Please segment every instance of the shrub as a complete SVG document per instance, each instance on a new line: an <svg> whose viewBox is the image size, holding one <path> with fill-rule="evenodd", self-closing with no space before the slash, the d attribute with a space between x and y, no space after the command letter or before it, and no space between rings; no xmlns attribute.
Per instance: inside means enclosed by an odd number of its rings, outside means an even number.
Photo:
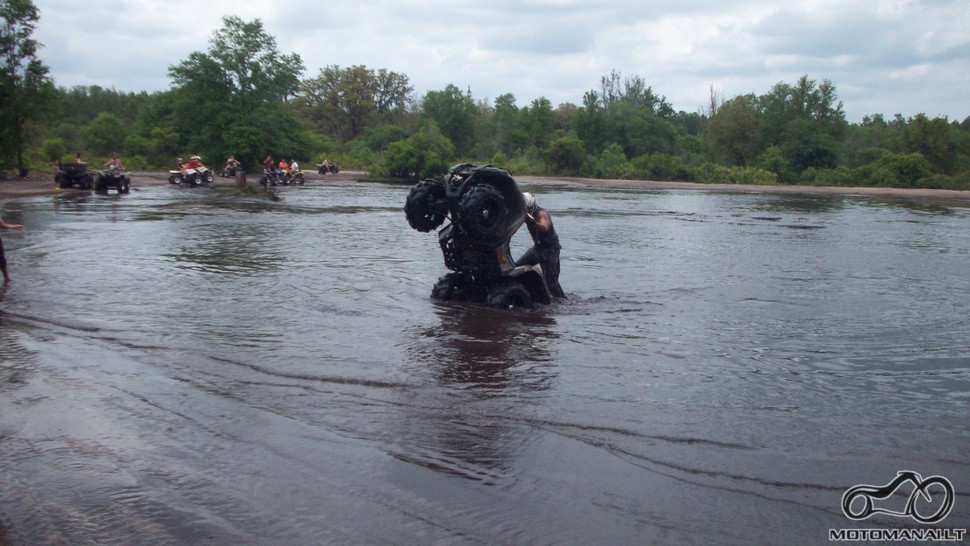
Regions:
<svg viewBox="0 0 970 546"><path fill-rule="evenodd" d="M902 154L890 153L884 153L876 160L854 170L855 177L862 186L872 186L910 188L917 187L920 180L931 175L930 164L921 153Z"/></svg>
<svg viewBox="0 0 970 546"><path fill-rule="evenodd" d="M699 167L691 170L691 179L700 183L723 184L770 185L777 185L777 175L764 169L753 167L726 166L712 163L705 163Z"/></svg>

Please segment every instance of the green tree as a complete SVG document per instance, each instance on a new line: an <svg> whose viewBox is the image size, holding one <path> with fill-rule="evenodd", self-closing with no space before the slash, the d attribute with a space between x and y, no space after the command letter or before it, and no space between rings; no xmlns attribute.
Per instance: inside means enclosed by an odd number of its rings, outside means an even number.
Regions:
<svg viewBox="0 0 970 546"><path fill-rule="evenodd" d="M127 127L118 116L111 113L102 112L89 124L82 130L83 140L85 144L85 150L89 153L104 156L120 151L121 145L127 137Z"/></svg>
<svg viewBox="0 0 970 546"><path fill-rule="evenodd" d="M761 111L760 126L765 145L779 145L793 169L800 172L807 168L830 168L835 166L839 147L844 136L846 125L842 102L838 101L835 87L828 79L819 84L805 76L801 77L793 86L780 81L766 94L759 97L757 101Z"/></svg>
<svg viewBox="0 0 970 546"><path fill-rule="evenodd" d="M924 114L918 114L909 120L905 128L902 132L902 138L906 152L917 152L923 155L935 171L943 174L952 175L957 171L958 163L959 142L962 136L958 125L950 124L946 118L939 117L931 119Z"/></svg>
<svg viewBox="0 0 970 546"><path fill-rule="evenodd" d="M478 109L470 93L463 93L454 84L449 84L443 91L428 91L422 102L422 119L433 121L439 127L441 132L454 145L459 156L470 152L474 144L475 121L478 113Z"/></svg>
<svg viewBox="0 0 970 546"><path fill-rule="evenodd" d="M455 147L441 132L432 121L424 125L413 135L406 140L391 143L383 157L381 169L383 175L405 178L414 176L421 177L429 177L444 174L455 156Z"/></svg>
<svg viewBox="0 0 970 546"><path fill-rule="evenodd" d="M183 138L180 144L192 153L200 153L210 162L235 154L247 165L255 165L267 152L288 155L310 153L310 135L288 109L282 107L283 103L296 93L304 66L299 54L282 54L277 50L275 39L265 31L260 20L245 22L234 16L225 16L223 20L223 27L217 31L207 52L193 52L186 60L168 69L174 83L172 106L173 127Z"/></svg>
<svg viewBox="0 0 970 546"><path fill-rule="evenodd" d="M529 145L542 149L546 148L553 136L553 129L555 120L555 116L550 101L545 97L541 97L532 101L530 108L524 112L524 130L527 135Z"/></svg>
<svg viewBox="0 0 970 546"><path fill-rule="evenodd" d="M576 114L574 121L576 133L589 153L599 153L605 146L607 142L606 129L606 118L605 109L601 106L598 93L592 90L585 93L583 99L583 105Z"/></svg>
<svg viewBox="0 0 970 546"><path fill-rule="evenodd" d="M513 155L525 146L528 138L525 131L520 114L520 110L516 104L516 97L511 93L506 93L496 98L493 113L491 119L491 138L497 149L508 156Z"/></svg>
<svg viewBox="0 0 970 546"><path fill-rule="evenodd" d="M344 141L354 139L361 135L366 128L389 123L402 116L411 99L412 87L407 76L383 69L376 71L361 65L343 69L336 65L321 68L319 75L302 82L299 95L294 102L297 112L315 128Z"/></svg>
<svg viewBox="0 0 970 546"><path fill-rule="evenodd" d="M570 133L565 136L557 139L551 143L545 153L549 165L552 171L558 174L576 174L586 159L587 155L584 144L575 133Z"/></svg>
<svg viewBox="0 0 970 546"><path fill-rule="evenodd" d="M758 112L755 105L753 95L742 95L723 103L709 121L708 134L714 149L722 155L731 165L744 166L750 163L759 153L761 138L758 121Z"/></svg>
<svg viewBox="0 0 970 546"><path fill-rule="evenodd" d="M14 163L21 173L26 172L24 153L27 146L27 130L29 124L44 118L51 110L56 99L56 92L47 67L41 62L37 55L40 44L31 37L39 17L39 11L31 0L3 0L0 4L0 151L0 161L5 167Z"/></svg>

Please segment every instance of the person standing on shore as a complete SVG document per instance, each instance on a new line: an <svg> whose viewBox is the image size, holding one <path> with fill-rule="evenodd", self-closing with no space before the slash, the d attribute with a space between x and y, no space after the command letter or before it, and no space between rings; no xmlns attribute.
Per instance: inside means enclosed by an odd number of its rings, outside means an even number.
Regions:
<svg viewBox="0 0 970 546"><path fill-rule="evenodd" d="M7 264L4 253L2 238L0 238L0 272L2 272L3 281L4 285L12 281L8 273ZM0 216L0 228L5 229L14 229L22 232L25 230L24 226L19 224L7 224Z"/></svg>

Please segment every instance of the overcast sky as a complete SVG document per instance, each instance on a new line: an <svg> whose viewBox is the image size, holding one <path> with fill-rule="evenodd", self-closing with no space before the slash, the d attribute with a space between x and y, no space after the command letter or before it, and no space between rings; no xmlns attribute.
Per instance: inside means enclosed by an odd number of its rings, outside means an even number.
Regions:
<svg viewBox="0 0 970 546"><path fill-rule="evenodd" d="M764 94L777 82L795 83L800 76L834 82L850 123L870 113L942 116L961 121L970 115L970 2L966 0L461 0L205 0L33 0L42 13L34 37L45 45L40 54L59 86L96 85L121 91L153 91L169 89L168 69L195 51L207 51L224 15L235 15L247 21L260 19L282 53L299 53L307 68L302 77L315 76L324 65L380 67L408 75L418 97L452 83L464 90L470 88L476 101L513 93L520 107L543 95L555 106L566 101L581 105L584 92L598 87L600 78L615 69L624 77L639 75L677 110L697 112L709 102L711 86L726 98L749 93Z"/></svg>

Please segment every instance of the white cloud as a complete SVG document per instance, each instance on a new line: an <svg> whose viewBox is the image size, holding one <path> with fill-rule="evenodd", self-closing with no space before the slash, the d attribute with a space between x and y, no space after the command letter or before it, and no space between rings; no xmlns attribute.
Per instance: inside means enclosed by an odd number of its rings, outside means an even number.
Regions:
<svg viewBox="0 0 970 546"><path fill-rule="evenodd" d="M677 109L693 112L707 104L711 84L727 98L746 93L764 94L778 81L793 82L803 75L835 83L851 122L871 113L944 115L961 120L970 114L966 97L970 91L970 17L965 0L862 1L803 0L781 3L765 0L742 0L730 3L711 0L659 0L652 2L596 0L475 0L459 3L442 0L379 0L369 1L253 0L249 2L163 0L34 0L42 15L35 37L46 45L40 54L60 86L96 84L127 91L160 90L169 87L168 69L195 51L206 50L224 15L233 14L245 20L260 19L282 52L299 52L311 77L326 65L364 65L408 74L419 95L452 83L482 99L512 92L522 106L543 95L555 105L564 102L581 103L584 91L597 88L600 78L615 68L625 76L639 75Z"/></svg>

